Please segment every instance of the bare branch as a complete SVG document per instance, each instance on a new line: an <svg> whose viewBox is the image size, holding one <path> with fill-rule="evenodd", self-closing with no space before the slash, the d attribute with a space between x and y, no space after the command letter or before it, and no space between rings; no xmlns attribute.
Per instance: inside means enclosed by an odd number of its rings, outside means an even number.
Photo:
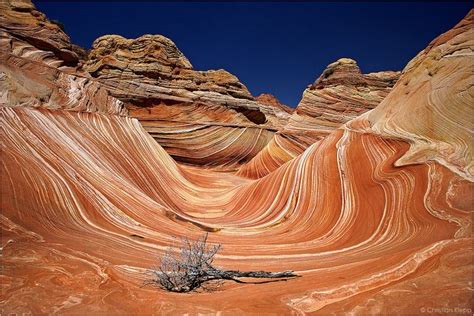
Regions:
<svg viewBox="0 0 474 316"><path fill-rule="evenodd" d="M221 248L221 244L213 245L207 245L208 232L200 238L193 242L186 238L182 238L182 246L178 252L171 247L160 259L159 265L149 271L151 276L150 280L145 281L144 285L153 285L172 292L187 292L192 291L203 286L203 283L218 280L231 280L237 282L244 283L237 278L259 278L286 279L298 276L292 271L275 272L257 271L242 272L237 270L222 270L211 265L213 264L214 257Z"/></svg>

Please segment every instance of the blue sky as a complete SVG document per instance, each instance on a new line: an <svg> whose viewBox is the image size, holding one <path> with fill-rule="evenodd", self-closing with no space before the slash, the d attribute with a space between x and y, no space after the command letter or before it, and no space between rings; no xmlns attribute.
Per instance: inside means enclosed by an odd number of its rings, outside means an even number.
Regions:
<svg viewBox="0 0 474 316"><path fill-rule="evenodd" d="M464 17L472 6L471 2L381 2L377 3L361 2L246 2L134 2L118 1L96 2L90 1L78 2L34 1L35 5L50 18L61 21L74 43L89 49L95 38L105 34L119 34L128 38L136 38L143 34L162 34L172 39L197 70L225 69L237 76L255 96L265 92L274 94L282 102L294 107L299 102L303 90L317 78L328 64L342 57L349 57L356 60L364 73L385 70L399 70L434 38L449 29Z"/></svg>

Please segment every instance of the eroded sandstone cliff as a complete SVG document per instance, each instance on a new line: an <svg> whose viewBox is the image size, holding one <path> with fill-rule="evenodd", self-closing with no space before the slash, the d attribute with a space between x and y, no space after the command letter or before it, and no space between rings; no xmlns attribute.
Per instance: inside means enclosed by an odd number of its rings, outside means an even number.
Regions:
<svg viewBox="0 0 474 316"><path fill-rule="evenodd" d="M310 133L322 133L324 137L263 178L254 180L198 167L178 164L147 132L139 121L126 115L125 102L108 94L111 88L99 78L94 79L50 50L16 36L5 23L15 23L15 29L24 28L22 18L4 19L17 13L1 10L2 40L0 70L0 117L2 151L0 224L2 297L0 308L2 314L180 314L184 313L273 314L418 314L430 308L449 306L463 310L472 309L473 240L472 219L474 188L472 177L472 87L474 10L452 29L436 39L407 65L393 91L383 84L375 95L389 93L379 106L347 122L344 115L331 124L337 106L320 107L319 113L332 119L310 121ZM181 295L143 286L147 270L158 262L156 258L176 243L174 236L199 237L205 231L209 232L209 241L224 245L214 263L223 268L278 271L292 269L302 277L286 282L250 284L223 283L216 291ZM326 100L339 85L337 77L331 88L331 77L335 72L304 92ZM9 8L26 7L21 13L33 12L26 2L8 1ZM365 112L368 91L364 90L360 103ZM365 79L386 82L381 74ZM309 109L294 114L302 116L313 112ZM320 82L330 87L315 88ZM342 104L339 94L334 104ZM187 63L176 55L176 62ZM210 135L205 145L214 140Z"/></svg>
<svg viewBox="0 0 474 316"><path fill-rule="evenodd" d="M61 109L85 112L99 112L126 115L126 109L121 101L110 96L106 89L92 79L85 73L77 71L80 61L74 47L69 38L58 25L50 22L41 12L37 11L30 1L22 0L0 1L0 71L0 87L2 94L0 101L2 106L16 106L55 109Z"/></svg>
<svg viewBox="0 0 474 316"><path fill-rule="evenodd" d="M252 158L269 142L274 133L288 121L289 115L285 108L258 102L235 76L224 70L197 71L170 39L160 35L145 35L136 39L128 39L115 35L107 35L96 40L83 68L101 83L112 95L125 103L131 117L138 118L147 131L178 161L192 164L234 169Z"/></svg>
<svg viewBox="0 0 474 316"><path fill-rule="evenodd" d="M302 99L291 116L288 123L284 128L277 132L267 146L254 158L247 164L241 167L238 174L250 178L259 178L266 175L275 170L283 164L299 155L312 144L324 138L337 128L354 118L376 107L387 95L400 76L400 72L387 71L367 74L363 74L355 61L347 58L342 58L328 66L317 80L304 91Z"/></svg>

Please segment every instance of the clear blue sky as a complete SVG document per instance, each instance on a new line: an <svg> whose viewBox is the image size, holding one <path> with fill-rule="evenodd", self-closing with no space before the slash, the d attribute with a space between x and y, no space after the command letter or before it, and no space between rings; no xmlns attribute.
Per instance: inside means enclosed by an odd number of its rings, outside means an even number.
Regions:
<svg viewBox="0 0 474 316"><path fill-rule="evenodd" d="M34 1L36 6L50 18L61 21L73 42L89 49L94 39L105 34L119 34L128 38L135 38L143 34L162 34L172 39L197 70L225 69L237 76L255 96L264 92L272 93L284 103L294 107L299 102L303 90L317 78L328 64L342 57L350 57L357 61L363 72L386 70L399 70L434 38L452 27L466 15L472 6L471 2L437 2L409 3L383 2L379 3L309 2L296 3L278 2L245 3L233 2L204 2L200 3L178 2L94 2L90 1L80 2Z"/></svg>

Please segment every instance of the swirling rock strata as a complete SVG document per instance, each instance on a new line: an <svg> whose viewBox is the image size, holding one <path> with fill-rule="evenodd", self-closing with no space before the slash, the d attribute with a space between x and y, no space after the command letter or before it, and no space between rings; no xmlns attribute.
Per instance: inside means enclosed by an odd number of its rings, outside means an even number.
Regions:
<svg viewBox="0 0 474 316"><path fill-rule="evenodd" d="M352 59L342 58L328 66L318 79L304 91L302 99L285 127L277 133L265 148L247 164L241 167L238 174L250 178L259 178L268 174L276 169L286 162L296 157L312 144L324 138L335 129L354 118L376 107L387 95L399 77L400 73L388 71L366 74L362 74L356 62Z"/></svg>
<svg viewBox="0 0 474 316"><path fill-rule="evenodd" d="M3 260L5 277L3 310L7 312L102 312L127 313L190 312L273 313L353 311L362 314L375 310L385 314L395 311L412 312L437 301L469 307L470 293L466 286L473 268L466 253L472 250L472 222L469 206L461 203L473 193L473 185L437 163L420 164L397 168L394 163L409 147L407 143L352 131L336 132L269 176L256 181L244 181L200 169L199 178L177 166L164 150L148 136L136 120L87 113L65 112L60 115L51 111L22 108L2 108L1 114L5 148L3 155L2 211ZM190 295L185 304L180 297L160 292L160 300L156 300L156 289L141 287L145 270L155 264L156 257L172 244L174 235L185 235L196 239L202 228L210 232L211 241L222 243L225 250L216 258L216 264L230 269L253 270L263 267L271 271L293 269L303 277L288 283L235 286L227 283L220 291L205 295ZM402 303L393 300L395 292L405 293L415 290L416 296L402 295ZM447 280L445 290L438 288L439 270ZM457 255L456 269L448 258ZM255 304L245 299L249 294L255 298ZM370 300L375 294L380 298L376 303Z"/></svg>
<svg viewBox="0 0 474 316"><path fill-rule="evenodd" d="M56 24L52 23L28 1L11 1L0 2L0 105L13 107L24 106L39 108L60 109L85 112L101 112L111 114L127 115L126 109L121 101L110 96L107 90L85 73L76 70L79 60L68 37Z"/></svg>
<svg viewBox="0 0 474 316"><path fill-rule="evenodd" d="M463 121L474 101L465 80L472 80L472 34L474 10L464 21L438 38L409 64L395 87L379 107L335 129L322 140L311 145L298 156L261 179L253 180L196 167L179 165L145 130L137 119L112 113L82 109L35 107L24 105L0 107L0 122L2 146L0 224L2 297L0 308L2 314L239 314L416 314L448 306L464 311L472 310L473 238L472 220L474 184L470 176L469 143L474 135L451 123ZM142 286L148 269L156 264L157 258L177 242L173 236L197 237L208 231L210 242L224 245L214 263L225 269L281 271L291 269L302 276L292 281L258 284L225 283L214 292L177 295ZM432 110L432 129L419 125L425 112L420 109L408 115L400 102L417 100ZM443 152L440 142L448 143L456 152ZM412 158L421 145L429 149ZM25 71L32 82L40 79ZM410 92L406 94L405 80L409 81ZM436 76L426 74L436 69Z"/></svg>
<svg viewBox="0 0 474 316"><path fill-rule="evenodd" d="M472 181L474 180L474 162L473 157L474 143L472 137L474 129L474 108L473 103L474 91L473 87L474 67L473 55L474 31L473 27L474 17L470 14L454 28L431 42L426 48L410 61L404 70L401 80L397 83L395 91L374 110L360 119L367 120L371 129L381 135L400 138L409 141L411 145L409 152L399 161L399 165L435 160ZM353 125L363 124L355 121Z"/></svg>
<svg viewBox="0 0 474 316"><path fill-rule="evenodd" d="M64 33L59 25L50 21L43 13L39 12L31 2L27 0L5 0L0 3L0 30L3 36L5 32L18 41L24 42L36 47L43 52L40 60L42 61L48 58L54 60L56 66L63 65L76 65L79 61L79 57L76 51L82 50L71 43L69 37Z"/></svg>
<svg viewBox="0 0 474 316"><path fill-rule="evenodd" d="M109 35L96 39L84 69L101 82L113 96L125 102L131 116L139 119L147 131L178 161L192 164L234 169L255 156L270 140L272 135L288 121L289 115L288 111L281 107L258 102L235 76L224 70L195 71L188 60L170 39L160 35L145 35L135 39L128 39L115 35Z"/></svg>

